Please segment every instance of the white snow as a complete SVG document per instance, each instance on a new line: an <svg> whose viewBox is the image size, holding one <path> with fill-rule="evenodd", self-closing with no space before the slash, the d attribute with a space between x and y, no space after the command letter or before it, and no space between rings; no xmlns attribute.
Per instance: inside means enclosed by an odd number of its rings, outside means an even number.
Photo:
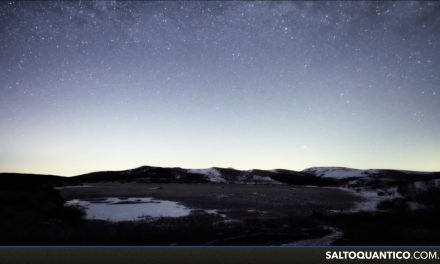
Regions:
<svg viewBox="0 0 440 264"><path fill-rule="evenodd" d="M377 192L373 191L362 191L356 194L360 195L365 200L356 204L356 206L350 210L348 211L353 212L362 212L360 211L368 212L372 212L377 211L377 207L380 202L384 200L394 198L393 196L379 196Z"/></svg>
<svg viewBox="0 0 440 264"><path fill-rule="evenodd" d="M124 199L109 197L101 200L82 200L76 199L66 202L66 206L78 206L84 209L86 213L86 219L105 220L113 222L126 221L147 220L151 220L151 218L170 217L180 217L188 215L191 213L191 209L185 207L176 202L160 200L153 200L152 198L144 197L132 197Z"/></svg>
<svg viewBox="0 0 440 264"><path fill-rule="evenodd" d="M393 187L384 189L373 190L365 189L363 188L357 191L353 189L345 187L327 187L332 188L338 189L349 192L353 194L362 198L362 201L356 203L354 207L346 211L349 212L359 212L363 211L365 212L369 212L378 211L377 207L380 202L387 200L398 198L402 198L398 192L397 187ZM379 196L379 192L383 193Z"/></svg>
<svg viewBox="0 0 440 264"><path fill-rule="evenodd" d="M376 174L379 171L375 170L363 170L355 169L340 167L311 167L313 168L308 168L302 171L305 172L315 174L316 176L328 178L342 179L356 177L364 177Z"/></svg>
<svg viewBox="0 0 440 264"><path fill-rule="evenodd" d="M252 179L251 181L255 183L259 183L276 184L282 184L282 183L275 180L267 176L253 175Z"/></svg>
<svg viewBox="0 0 440 264"><path fill-rule="evenodd" d="M380 174L380 170L374 169L369 169L365 170L355 169L343 167L311 167L302 171L305 172L310 173L320 177L340 179L366 177L374 175ZM422 175L430 175L430 172L420 172L412 171L398 170L398 172L407 173L417 174Z"/></svg>
<svg viewBox="0 0 440 264"><path fill-rule="evenodd" d="M205 175L210 182L219 183L226 183L226 181L218 170L214 168L210 168L206 169L191 169L187 170L187 172L197 174Z"/></svg>
<svg viewBox="0 0 440 264"><path fill-rule="evenodd" d="M234 181L234 183L247 184L283 184L267 176L253 175L252 170L245 172L241 173ZM210 168L206 169L188 169L187 172L190 173L205 175L210 182L217 183L226 183L228 182L222 175L220 171L214 168Z"/></svg>
<svg viewBox="0 0 440 264"><path fill-rule="evenodd" d="M436 188L440 187L440 179L432 179L434 180L418 181L413 183L412 186L415 190L415 191L420 192L429 190L431 188Z"/></svg>
<svg viewBox="0 0 440 264"><path fill-rule="evenodd" d="M268 214L268 212L263 210L252 209L248 209L247 212L250 213L254 213L264 215L264 214Z"/></svg>
<svg viewBox="0 0 440 264"><path fill-rule="evenodd" d="M226 214L220 213L220 210L218 209L206 209L204 210L207 214L218 215L223 218L226 218L227 217Z"/></svg>

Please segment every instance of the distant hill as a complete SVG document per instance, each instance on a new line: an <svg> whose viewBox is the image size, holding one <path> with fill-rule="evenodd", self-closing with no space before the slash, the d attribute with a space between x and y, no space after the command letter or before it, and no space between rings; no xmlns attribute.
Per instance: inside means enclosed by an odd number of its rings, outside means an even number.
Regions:
<svg viewBox="0 0 440 264"><path fill-rule="evenodd" d="M166 168L162 167L143 166L133 169L118 171L102 171L89 173L72 177L65 177L49 175L6 173L0 173L0 182L1 186L20 186L24 185L28 186L46 184L55 184L59 185L70 184L79 184L87 182L97 182L116 181L120 182L129 181L133 181L141 183L205 183L228 184L280 184L326 186L357 188L357 187L380 188L385 188L414 182L435 180L440 178L440 172L425 172L394 170L387 170L375 169L363 170L340 167L315 167L306 169L302 171L294 171L281 169L271 170L238 170L230 168L220 168L216 167L205 169Z"/></svg>
<svg viewBox="0 0 440 264"><path fill-rule="evenodd" d="M164 168L158 167L143 166L134 169L119 171L109 171L95 172L77 176L70 178L72 181L85 182L116 181L135 181L145 183L208 183L231 184L285 184L316 185L320 186L327 185L336 185L337 181L316 176L311 173L286 170L238 170L230 168L220 168L216 167L205 169Z"/></svg>

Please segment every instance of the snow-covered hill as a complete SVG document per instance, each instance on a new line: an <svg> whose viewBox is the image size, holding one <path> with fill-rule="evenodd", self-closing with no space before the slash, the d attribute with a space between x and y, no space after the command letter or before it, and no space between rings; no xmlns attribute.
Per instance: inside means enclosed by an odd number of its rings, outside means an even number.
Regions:
<svg viewBox="0 0 440 264"><path fill-rule="evenodd" d="M208 182L216 183L255 184L281 184L281 183L271 178L268 174L272 174L274 172L256 171L258 170L243 171L231 169L215 168L209 168L207 169L190 169L186 171L189 173L204 175Z"/></svg>
<svg viewBox="0 0 440 264"><path fill-rule="evenodd" d="M220 172L215 168L209 168L207 169L191 169L187 170L188 173L199 174L204 175L209 182L216 183L225 183L227 182L222 176Z"/></svg>
<svg viewBox="0 0 440 264"><path fill-rule="evenodd" d="M364 170L341 167L314 167L306 169L302 171L294 171L281 169L269 170L238 170L231 168L223 168L215 167L204 169L188 169L176 167L171 168L144 166L138 168L121 171L107 171L95 172L70 178L69 181L79 184L84 184L88 182L107 181L135 181L139 183L204 183L227 184L280 184L328 187L340 187L349 188L355 190L374 190L382 192L388 192L388 188L407 185L416 182L420 182L419 185L434 179L440 179L440 172L423 172L394 170L374 169ZM430 181L425 184L431 185Z"/></svg>
<svg viewBox="0 0 440 264"><path fill-rule="evenodd" d="M314 167L303 170L303 172L315 175L315 176L329 178L339 179L356 178L369 176L379 174L378 170L363 170L341 167Z"/></svg>

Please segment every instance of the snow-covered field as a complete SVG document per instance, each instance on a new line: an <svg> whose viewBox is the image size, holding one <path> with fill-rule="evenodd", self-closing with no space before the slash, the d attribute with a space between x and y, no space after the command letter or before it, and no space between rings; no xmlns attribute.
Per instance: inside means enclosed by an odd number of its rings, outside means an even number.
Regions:
<svg viewBox="0 0 440 264"><path fill-rule="evenodd" d="M146 197L134 197L122 199L113 197L109 197L104 199L86 200L75 199L67 201L66 205L73 206L78 206L84 208L87 219L98 220L105 220L113 222L125 221L146 220L163 217L182 217L191 214L191 209L172 201L158 200Z"/></svg>

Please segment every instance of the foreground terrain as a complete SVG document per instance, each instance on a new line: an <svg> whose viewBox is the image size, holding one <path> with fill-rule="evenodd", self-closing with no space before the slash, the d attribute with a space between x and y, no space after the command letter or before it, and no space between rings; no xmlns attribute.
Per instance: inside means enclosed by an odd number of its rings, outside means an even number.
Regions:
<svg viewBox="0 0 440 264"><path fill-rule="evenodd" d="M313 168L298 172L283 170L264 171L260 170L242 171L231 169L214 168L202 170L191 170L176 168L141 167L136 169L116 172L98 172L69 178L54 176L14 174L0 174L2 204L0 215L0 244L74 244L85 245L100 244L133 245L317 245L340 244L438 244L440 231L438 225L440 204L439 185L440 174L389 170L359 170L343 168Z"/></svg>

